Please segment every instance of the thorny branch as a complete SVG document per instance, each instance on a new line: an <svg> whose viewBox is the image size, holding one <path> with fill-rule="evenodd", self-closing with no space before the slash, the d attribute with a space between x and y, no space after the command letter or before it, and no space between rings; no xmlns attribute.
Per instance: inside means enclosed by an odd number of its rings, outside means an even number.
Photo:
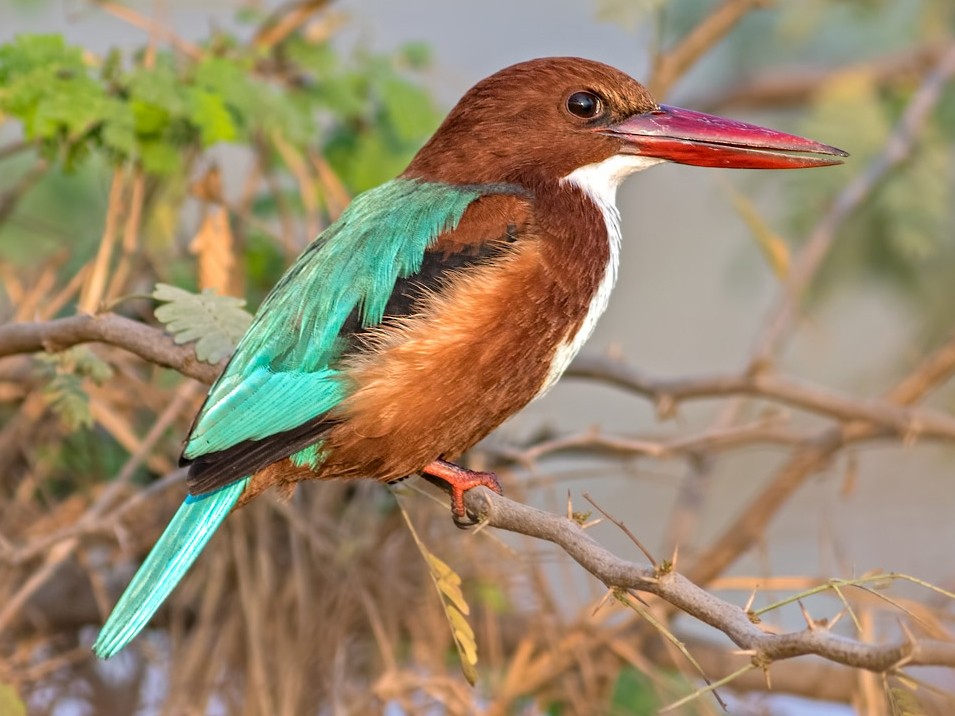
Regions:
<svg viewBox="0 0 955 716"><path fill-rule="evenodd" d="M775 634L761 629L741 607L717 598L677 572L626 560L612 553L593 539L574 521L508 499L483 488L466 492L465 503L468 510L488 525L554 543L609 588L629 590L655 595L678 609L723 632L759 666L764 668L773 662L811 654L823 657L833 662L873 671L886 672L902 666L929 665L955 666L955 643L928 639L906 640L876 644L867 644L838 635L820 625L808 627L803 631Z"/></svg>
<svg viewBox="0 0 955 716"><path fill-rule="evenodd" d="M955 73L955 45L950 45L940 56L937 64L914 95L885 148L856 179L848 184L835 200L831 209L817 224L796 261L788 284L768 316L757 339L748 374L766 374L792 327L800 300L828 254L843 223L875 189L890 171L907 157L914 148L919 131L940 98L942 89ZM766 527L789 497L813 474L828 464L830 459L851 439L866 439L873 436L867 427L856 437L850 434L859 425L850 424L828 428L809 438L795 451L769 484L724 531L721 537L706 550L688 570L690 577L702 583L718 574L754 544L760 530ZM715 423L714 430L727 430L734 421L743 401L738 396L724 407ZM707 472L705 467L687 487L689 493L700 485ZM692 496L681 496L680 512L683 504L697 501ZM947 354L944 346L934 357ZM895 401L907 404L918 398ZM949 365L944 371L943 380L951 369ZM916 371L913 376L922 375L923 371Z"/></svg>

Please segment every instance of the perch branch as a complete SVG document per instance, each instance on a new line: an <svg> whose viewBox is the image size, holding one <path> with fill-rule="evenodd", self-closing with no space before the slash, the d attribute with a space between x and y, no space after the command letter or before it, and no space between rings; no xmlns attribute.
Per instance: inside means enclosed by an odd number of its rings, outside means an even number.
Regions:
<svg viewBox="0 0 955 716"><path fill-rule="evenodd" d="M609 588L632 590L655 595L676 608L723 633L759 666L766 667L773 662L806 655L816 655L835 663L876 672L889 672L902 665L928 665L955 666L955 643L929 639L910 639L874 644L868 644L836 634L818 625L794 632L770 633L760 628L742 607L725 601L707 592L681 574L626 560L610 552L592 538L574 521L515 502L483 488L475 488L465 494L465 503L468 510L490 526L554 543L585 569Z"/></svg>

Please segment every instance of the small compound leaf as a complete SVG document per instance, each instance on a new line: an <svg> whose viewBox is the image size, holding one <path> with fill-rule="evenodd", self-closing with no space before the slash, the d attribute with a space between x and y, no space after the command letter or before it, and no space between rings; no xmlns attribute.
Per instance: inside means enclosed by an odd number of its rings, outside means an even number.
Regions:
<svg viewBox="0 0 955 716"><path fill-rule="evenodd" d="M88 395L84 386L84 379L88 379L100 385L113 375L112 368L87 346L76 346L56 354L37 356L41 372L48 381L43 391L44 397L53 411L70 431L92 427L94 421L90 408Z"/></svg>
<svg viewBox="0 0 955 716"><path fill-rule="evenodd" d="M246 300L228 296L220 296L210 289L206 289L200 294L194 294L179 288L165 284L157 284L152 297L166 303L155 310L156 317L173 336L177 345L196 341L195 352L199 360L215 364L231 355L236 345L251 323L252 316L243 309Z"/></svg>
<svg viewBox="0 0 955 716"><path fill-rule="evenodd" d="M477 646L475 634L466 617L470 610L460 586L462 582L461 577L445 562L430 552L418 536L399 498L398 505L420 552L424 558L435 586L438 590L445 613L460 660L462 672L472 686L476 683L477 675L476 666L478 661Z"/></svg>
<svg viewBox="0 0 955 716"><path fill-rule="evenodd" d="M925 716L926 712L915 695L911 690L898 686L892 686L887 690L887 694L892 716Z"/></svg>
<svg viewBox="0 0 955 716"><path fill-rule="evenodd" d="M448 565L431 553L427 553L426 557L438 588L447 600L463 614L467 615L470 611L461 589L461 577L451 569Z"/></svg>

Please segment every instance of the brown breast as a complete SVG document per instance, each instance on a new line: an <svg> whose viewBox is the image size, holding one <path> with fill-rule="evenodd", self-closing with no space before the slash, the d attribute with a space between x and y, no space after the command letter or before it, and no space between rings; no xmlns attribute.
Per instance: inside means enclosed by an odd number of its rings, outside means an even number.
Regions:
<svg viewBox="0 0 955 716"><path fill-rule="evenodd" d="M606 269L609 251L603 219L593 203L572 187L551 187L550 194L538 192L530 214L508 219L521 233L506 255L491 263L463 270L439 293L430 295L418 314L381 329L372 338L375 349L360 353L342 367L357 389L331 416L337 423L324 440L323 451L326 457L319 477L374 477L387 481L410 475L438 457L454 459L534 398L544 385L556 352L579 328ZM557 216L554 208L573 208L570 215Z"/></svg>

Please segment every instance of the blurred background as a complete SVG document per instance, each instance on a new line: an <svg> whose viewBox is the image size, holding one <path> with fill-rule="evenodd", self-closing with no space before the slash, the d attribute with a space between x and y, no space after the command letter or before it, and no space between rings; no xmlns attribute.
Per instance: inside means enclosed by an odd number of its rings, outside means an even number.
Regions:
<svg viewBox="0 0 955 716"><path fill-rule="evenodd" d="M955 13L951 0L723 0L486 0L480 3L191 0L111 2L0 0L0 319L5 325L108 310L154 325L156 283L241 297L253 311L286 266L355 194L397 175L465 89L499 68L534 56L577 55L607 62L648 83L660 100L804 134L852 153L844 166L809 172L731 172L667 165L633 177L618 192L625 241L618 287L584 355L557 387L491 436L469 458L472 467L498 470L508 496L555 512L594 512L583 493L629 527L659 560L679 549L678 569L730 602L761 607L824 584L883 571L915 576L826 591L804 602L815 619L847 612L839 633L874 644L912 633L946 640L953 615L950 599L925 585L955 588L953 497L955 437L877 424L863 439L839 439L787 483L784 469L860 415L814 398L834 395L854 409L925 399L926 410L950 415L955 397L944 370L926 371L925 360L947 347L955 322L955 85L950 81ZM104 616L185 493L178 449L205 391L199 383L117 348L94 344L30 356L5 346L0 332L0 574L0 714L650 714L700 687L697 670L636 612L601 602L607 590L553 546L491 529L468 535L452 527L444 496L412 480L399 497L422 542L461 576L478 649L476 688L463 679L443 604L392 494L379 484L305 484L289 503L267 496L232 517L148 631L117 659L97 663L88 649ZM884 677L805 657L772 666L772 691L760 671L742 676L720 691L738 714L953 713L951 670L926 667ZM646 607L678 637L714 681L746 663L722 633L651 601ZM618 555L643 560L624 532L605 520L590 533ZM797 630L806 626L798 606L790 604L762 615L770 629ZM705 694L675 713L719 713L721 707ZM762 375L786 381L763 388L748 379ZM722 390L715 377L740 379Z"/></svg>

